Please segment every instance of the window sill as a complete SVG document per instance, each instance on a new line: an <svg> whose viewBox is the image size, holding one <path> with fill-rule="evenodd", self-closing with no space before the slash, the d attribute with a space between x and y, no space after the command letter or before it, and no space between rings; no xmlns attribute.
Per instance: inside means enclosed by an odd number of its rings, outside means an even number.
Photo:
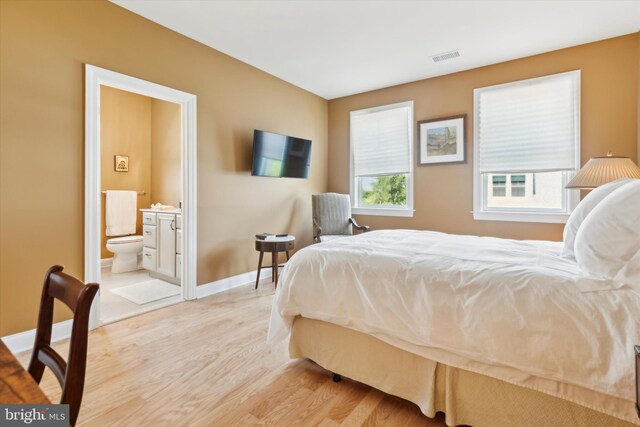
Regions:
<svg viewBox="0 0 640 427"><path fill-rule="evenodd" d="M566 223L570 215L566 213L552 213L532 212L496 211L472 211L474 220L502 221L517 222L549 223Z"/></svg>
<svg viewBox="0 0 640 427"><path fill-rule="evenodd" d="M352 207L352 214L359 215L383 216L404 217L413 217L414 209L404 209L382 208L358 208Z"/></svg>

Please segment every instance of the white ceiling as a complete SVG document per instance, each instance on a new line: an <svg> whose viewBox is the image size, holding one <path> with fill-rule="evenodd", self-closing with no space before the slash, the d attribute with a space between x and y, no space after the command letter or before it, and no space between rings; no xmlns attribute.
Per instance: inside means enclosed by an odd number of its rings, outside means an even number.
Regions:
<svg viewBox="0 0 640 427"><path fill-rule="evenodd" d="M122 7L327 99L334 98L496 63L635 32L640 29L640 1L391 1L298 1L110 0ZM461 57L438 63L432 61L429 56L460 48Z"/></svg>

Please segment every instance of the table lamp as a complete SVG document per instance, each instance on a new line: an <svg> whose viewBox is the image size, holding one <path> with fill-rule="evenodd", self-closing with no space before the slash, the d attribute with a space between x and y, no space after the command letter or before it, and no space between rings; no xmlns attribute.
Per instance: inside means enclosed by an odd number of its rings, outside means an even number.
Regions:
<svg viewBox="0 0 640 427"><path fill-rule="evenodd" d="M606 156L591 158L579 171L574 178L569 181L565 188L570 189L593 189L599 186L621 178L633 178L640 179L640 168L636 165L627 157L614 156L609 151Z"/></svg>

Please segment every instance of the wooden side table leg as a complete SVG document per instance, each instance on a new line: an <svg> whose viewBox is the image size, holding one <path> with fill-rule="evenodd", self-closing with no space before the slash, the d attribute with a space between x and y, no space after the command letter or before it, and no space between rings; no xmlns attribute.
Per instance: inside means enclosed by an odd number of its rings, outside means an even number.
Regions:
<svg viewBox="0 0 640 427"><path fill-rule="evenodd" d="M262 266L263 257L264 253L263 251L260 251L258 267L257 276L256 282L254 290L257 289L260 278L260 274Z"/></svg>
<svg viewBox="0 0 640 427"><path fill-rule="evenodd" d="M277 287L278 277L278 269L279 271L278 262L278 253L279 252L276 251L272 252L272 267L274 272L275 278L275 287Z"/></svg>
<svg viewBox="0 0 640 427"><path fill-rule="evenodd" d="M286 254L287 262L290 258L290 255L288 250L286 250Z"/></svg>

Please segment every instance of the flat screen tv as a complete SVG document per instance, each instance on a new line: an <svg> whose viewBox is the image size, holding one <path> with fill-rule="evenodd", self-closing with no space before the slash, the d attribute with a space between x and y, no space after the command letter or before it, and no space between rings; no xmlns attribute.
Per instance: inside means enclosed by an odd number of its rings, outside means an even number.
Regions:
<svg viewBox="0 0 640 427"><path fill-rule="evenodd" d="M308 178L310 164L311 144L310 140L258 130L254 130L252 172L252 176L282 177L293 178Z"/></svg>

